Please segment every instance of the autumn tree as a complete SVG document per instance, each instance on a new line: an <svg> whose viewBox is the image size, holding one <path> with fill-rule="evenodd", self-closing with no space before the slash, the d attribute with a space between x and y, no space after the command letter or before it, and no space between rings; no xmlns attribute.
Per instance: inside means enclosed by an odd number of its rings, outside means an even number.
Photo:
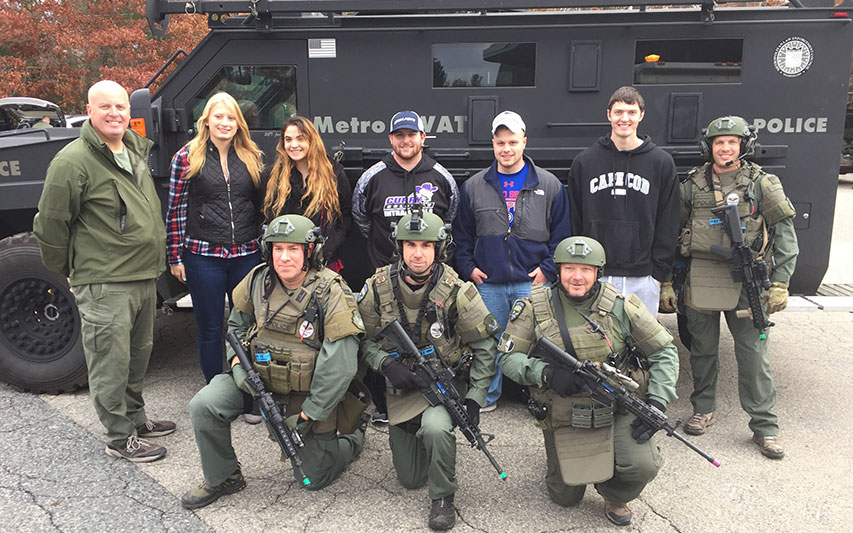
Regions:
<svg viewBox="0 0 853 533"><path fill-rule="evenodd" d="M189 52L208 32L205 17L184 16L172 18L168 34L161 38L152 36L144 16L145 1L107 0L90 1L76 0L0 0L0 96L30 96L42 98L59 104L65 113L84 112L87 88L100 79L112 79L131 91L144 85L174 51L181 48Z"/></svg>

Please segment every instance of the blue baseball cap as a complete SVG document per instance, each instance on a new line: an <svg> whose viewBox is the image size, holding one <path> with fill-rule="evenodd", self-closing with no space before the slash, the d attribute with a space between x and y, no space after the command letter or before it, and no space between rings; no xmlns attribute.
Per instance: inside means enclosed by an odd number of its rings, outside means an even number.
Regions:
<svg viewBox="0 0 853 533"><path fill-rule="evenodd" d="M413 111L402 111L395 114L392 118L390 124L390 133L393 133L398 130L407 129L420 132L424 132L424 128L423 123L418 114Z"/></svg>

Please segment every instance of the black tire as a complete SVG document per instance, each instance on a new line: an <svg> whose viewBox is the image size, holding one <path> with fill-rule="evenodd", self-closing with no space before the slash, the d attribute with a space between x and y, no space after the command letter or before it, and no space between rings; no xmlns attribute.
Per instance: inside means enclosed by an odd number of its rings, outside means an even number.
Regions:
<svg viewBox="0 0 853 533"><path fill-rule="evenodd" d="M0 240L0 379L28 391L55 394L72 391L87 383L87 371L82 344L80 319L74 298L64 277L47 270L42 262L38 246L32 233L22 233Z"/></svg>

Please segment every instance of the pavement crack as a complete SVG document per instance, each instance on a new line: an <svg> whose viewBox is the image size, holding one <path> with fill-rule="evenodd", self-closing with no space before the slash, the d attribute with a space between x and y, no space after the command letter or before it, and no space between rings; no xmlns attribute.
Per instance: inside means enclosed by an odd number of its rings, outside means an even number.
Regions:
<svg viewBox="0 0 853 533"><path fill-rule="evenodd" d="M671 528L680 533L681 533L680 528L673 523L668 517L660 513L649 503L643 500L637 499L646 505L650 510L653 514L665 521Z"/></svg>
<svg viewBox="0 0 853 533"><path fill-rule="evenodd" d="M338 497L341 493L336 492L333 493L329 502L324 505L315 513L311 515L307 518L303 527L303 532L307 532L309 530L310 524L312 520L320 518L326 511L336 503Z"/></svg>

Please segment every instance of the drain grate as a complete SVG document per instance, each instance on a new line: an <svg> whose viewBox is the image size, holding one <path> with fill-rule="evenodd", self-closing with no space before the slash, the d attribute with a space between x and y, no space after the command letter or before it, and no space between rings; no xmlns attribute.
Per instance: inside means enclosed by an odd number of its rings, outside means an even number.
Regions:
<svg viewBox="0 0 853 533"><path fill-rule="evenodd" d="M818 288L817 293L818 296L853 296L853 284L823 284Z"/></svg>

